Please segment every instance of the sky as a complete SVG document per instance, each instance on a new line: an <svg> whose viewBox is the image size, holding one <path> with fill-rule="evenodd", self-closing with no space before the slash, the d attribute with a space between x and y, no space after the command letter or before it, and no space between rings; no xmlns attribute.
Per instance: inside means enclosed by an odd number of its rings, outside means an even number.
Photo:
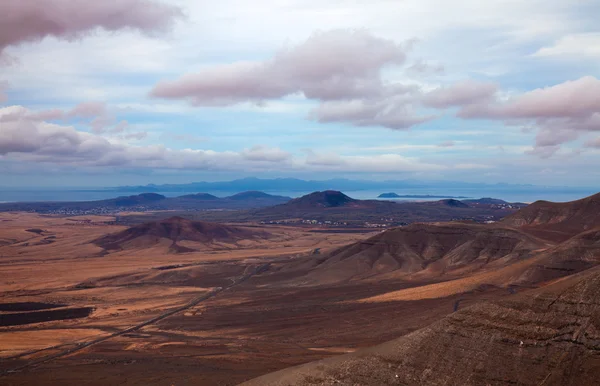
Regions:
<svg viewBox="0 0 600 386"><path fill-rule="evenodd" d="M207 1L203 0L1 0L0 5L0 186L103 186L224 180L252 176L267 178L290 177L309 179L348 178L380 180L405 179L577 186L600 185L600 47L600 0L489 0L484 2L472 0L267 0L255 2L236 0Z"/></svg>

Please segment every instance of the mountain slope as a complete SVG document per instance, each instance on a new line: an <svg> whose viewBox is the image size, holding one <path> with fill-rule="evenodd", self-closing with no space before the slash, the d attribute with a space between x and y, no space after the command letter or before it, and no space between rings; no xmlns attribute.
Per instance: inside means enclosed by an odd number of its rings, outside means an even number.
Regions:
<svg viewBox="0 0 600 386"><path fill-rule="evenodd" d="M243 384L247 386L260 385L300 385L421 385L428 386L455 385L476 386L480 385L573 386L597 385L600 368L600 300L597 295L600 290L600 267L566 278L550 286L516 295L509 300L477 304L454 313L430 326L381 345L353 353L287 369L260 377Z"/></svg>
<svg viewBox="0 0 600 386"><path fill-rule="evenodd" d="M288 208L293 209L320 208L349 207L354 206L359 206L360 200L353 199L339 191L327 190L329 191L322 191L314 192L304 196L292 200L284 205Z"/></svg>
<svg viewBox="0 0 600 386"><path fill-rule="evenodd" d="M583 232L552 248L540 254L536 259L535 264L530 267L515 279L515 284L526 285L535 285L580 272L600 264L600 227L589 231Z"/></svg>
<svg viewBox="0 0 600 386"><path fill-rule="evenodd" d="M324 256L315 257L309 262L299 263L297 267L290 266L289 270L296 269L309 269L299 281L304 284L318 284L331 283L348 280L357 280L390 273L401 275L420 272L436 276L456 270L466 271L475 270L491 264L504 265L529 257L535 249L548 247L543 241L514 229L491 224L440 223L434 224L425 224L421 223L388 230L367 239L340 248Z"/></svg>
<svg viewBox="0 0 600 386"><path fill-rule="evenodd" d="M162 245L169 246L169 251L177 253L193 251L197 248L203 249L220 243L233 244L241 240L264 239L271 237L268 232L254 230L206 222L192 221L179 217L172 217L165 220L141 224L116 233L109 234L91 242L107 250L142 249ZM181 245L182 242L188 242L193 248Z"/></svg>
<svg viewBox="0 0 600 386"><path fill-rule="evenodd" d="M551 240L559 241L563 241L581 232L600 226L600 193L573 202L557 203L546 201L537 201L513 214L506 217L501 221L504 225L515 227L521 227L529 232Z"/></svg>

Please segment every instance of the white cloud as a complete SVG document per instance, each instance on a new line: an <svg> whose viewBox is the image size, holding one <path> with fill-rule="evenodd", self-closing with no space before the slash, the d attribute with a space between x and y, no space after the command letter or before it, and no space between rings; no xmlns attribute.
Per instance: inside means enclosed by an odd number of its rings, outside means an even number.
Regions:
<svg viewBox="0 0 600 386"><path fill-rule="evenodd" d="M515 119L560 118L584 118L600 111L600 80L593 76L586 76L579 79L562 83L548 87L536 89L514 97L506 101L494 101L484 100L483 103L468 105L459 112L459 116L467 118Z"/></svg>
<svg viewBox="0 0 600 386"><path fill-rule="evenodd" d="M0 119L2 126L0 133L0 155L4 160L34 163L53 164L75 167L110 167L156 169L175 169L229 171L257 171L266 168L293 171L314 171L335 170L353 172L429 171L444 169L444 166L422 163L418 160L394 154L369 156L317 155L310 153L306 159L296 158L281 149L258 145L245 149L240 152L228 151L219 152L211 150L195 149L171 149L161 145L135 146L119 140L139 140L145 137L143 133L127 133L114 138L107 138L93 133L78 131L73 127L50 123L31 118L35 113L21 107L0 108Z"/></svg>
<svg viewBox="0 0 600 386"><path fill-rule="evenodd" d="M543 47L536 51L532 56L539 57L559 57L564 59L579 60L587 58L600 58L600 33L596 32L571 34L562 37L551 46Z"/></svg>
<svg viewBox="0 0 600 386"><path fill-rule="evenodd" d="M587 141L586 140L585 146L591 148L596 148L600 149L600 136L598 137L596 137Z"/></svg>
<svg viewBox="0 0 600 386"><path fill-rule="evenodd" d="M248 160L253 161L278 162L283 162L287 161L291 158L291 154L282 150L278 148L270 148L266 146L260 145L256 145L248 149L244 149L241 153L242 157Z"/></svg>
<svg viewBox="0 0 600 386"><path fill-rule="evenodd" d="M484 102L463 106L458 115L464 118L486 119L522 122L528 128L533 124L538 130L536 137L535 149L527 153L537 155L543 158L547 158L555 154L563 143L573 141L583 134L600 130L600 81L591 75L572 81L568 81L549 87L532 90L503 101L489 99Z"/></svg>
<svg viewBox="0 0 600 386"><path fill-rule="evenodd" d="M462 106L477 103L483 103L493 97L497 91L497 84L486 82L480 82L472 80L466 80L455 83L447 87L442 87L429 92L424 95L423 102L425 105L437 108L444 108L456 106Z"/></svg>
<svg viewBox="0 0 600 386"><path fill-rule="evenodd" d="M302 44L278 51L271 59L260 62L238 62L209 68L199 73L185 75L175 81L163 81L157 84L150 94L154 97L172 99L186 99L195 105L229 105L249 101L260 101L279 98L296 93L302 93L309 99L330 100L347 99L355 97L381 96L385 91L380 72L384 66L394 64L403 64L406 58L405 48L392 41L376 37L363 30L335 30L315 33Z"/></svg>
<svg viewBox="0 0 600 386"><path fill-rule="evenodd" d="M415 125L426 122L434 118L434 116L427 116L417 114L414 107L410 102L410 98L398 97L391 97L382 99L368 100L332 101L324 102L310 112L310 117L322 123L341 122L345 122L350 123L355 126L380 126L398 130L407 129Z"/></svg>

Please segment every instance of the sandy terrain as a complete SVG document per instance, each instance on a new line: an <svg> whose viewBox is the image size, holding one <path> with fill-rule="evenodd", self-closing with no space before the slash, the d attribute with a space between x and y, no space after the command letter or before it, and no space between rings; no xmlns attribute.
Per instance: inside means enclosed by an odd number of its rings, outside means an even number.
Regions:
<svg viewBox="0 0 600 386"><path fill-rule="evenodd" d="M260 226L257 231L269 233L268 237L204 243L177 240L178 244L203 250L186 253L172 252L168 247L172 241L158 237L135 238L135 249L128 237L124 249L108 251L91 242L109 234L118 234L127 228L113 224L113 218L96 216L64 218L26 214L0 213L0 307L0 381L6 385L61 384L180 384L233 385L276 370L378 344L424 327L461 308L477 302L511 296L501 280L512 272L479 273L460 279L419 274L399 278L392 275L366 280L311 281L311 285L298 285L321 257L345 245L367 238L375 234L344 233L280 226Z"/></svg>
<svg viewBox="0 0 600 386"><path fill-rule="evenodd" d="M229 285L265 261L284 261L310 255L317 249L321 253L364 237L358 233L323 233L302 229L273 226L267 229L274 236L260 241L238 242L234 245L218 243L200 252L167 254L160 242L156 246L107 253L104 249L89 242L105 235L123 231L126 227L111 225L112 217L92 216L63 218L24 213L0 213L0 304L7 305L0 312L0 332L0 369L10 370L142 323L166 312L184 306L193 300ZM222 294L223 300L210 300L132 333L119 336L77 352L10 375L2 380L9 384L34 383L39 371L43 372L64 361L78 360L83 355L98 355L102 358L93 361L113 361L115 353L169 361L172 355L198 350L192 357L209 357L228 368L245 357L246 336L239 333L239 329L207 327L204 315L224 303L230 316L237 317L231 309L240 303L240 297L254 297L252 293L240 292L246 295ZM303 362L347 349L299 348L292 345L300 354L289 363ZM93 383L98 380L87 373L67 370L60 375L74 381L80 377ZM290 345L267 340L258 346ZM270 367L250 374L254 376L280 367ZM189 329L189 322L202 325L201 329ZM217 376L228 379L226 371ZM239 380L249 377L240 373ZM270 360L263 358L261 366ZM55 383L63 383L58 377Z"/></svg>

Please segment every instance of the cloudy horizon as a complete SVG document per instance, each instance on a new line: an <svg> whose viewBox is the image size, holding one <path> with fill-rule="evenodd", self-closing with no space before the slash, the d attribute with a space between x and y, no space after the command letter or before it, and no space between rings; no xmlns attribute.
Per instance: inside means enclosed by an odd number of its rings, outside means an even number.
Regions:
<svg viewBox="0 0 600 386"><path fill-rule="evenodd" d="M554 0L521 2L460 0L450 3L439 0L377 0L368 4L350 0L312 1L280 0L252 4L238 0L225 0L215 5L204 1L164 0L125 0L96 3L82 0L5 0L0 5L0 161L3 186L114 186L226 180L249 176L264 177L383 179L409 179L549 185L594 186L600 181L600 63L600 29L594 16L600 14L600 0L583 0L575 3Z"/></svg>

